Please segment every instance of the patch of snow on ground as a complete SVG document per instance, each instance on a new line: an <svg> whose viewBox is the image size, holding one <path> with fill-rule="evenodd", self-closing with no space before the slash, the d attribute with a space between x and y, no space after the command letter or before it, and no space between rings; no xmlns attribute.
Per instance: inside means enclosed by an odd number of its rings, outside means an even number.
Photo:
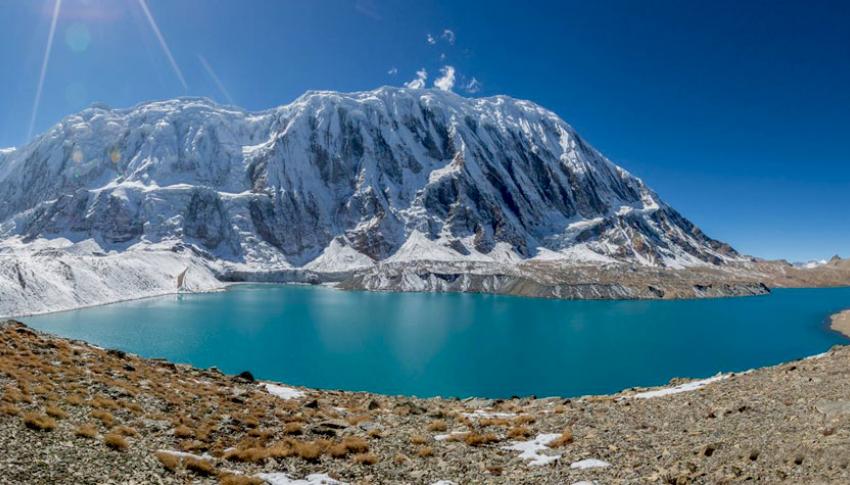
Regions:
<svg viewBox="0 0 850 485"><path fill-rule="evenodd" d="M161 449L156 451L159 453L162 453L176 457L182 459L188 458L206 461L214 461L214 457L206 453L202 455L198 455L190 453L179 451Z"/></svg>
<svg viewBox="0 0 850 485"><path fill-rule="evenodd" d="M445 434L439 434L434 436L435 441L444 441L455 436L462 436L466 434L465 432L451 432L453 433Z"/></svg>
<svg viewBox="0 0 850 485"><path fill-rule="evenodd" d="M582 469L603 468L611 466L611 464L605 461L591 458L592 459L586 459L571 463L570 468L573 469Z"/></svg>
<svg viewBox="0 0 850 485"><path fill-rule="evenodd" d="M455 482L448 480L440 480L436 482L430 485L457 485L456 482Z"/></svg>
<svg viewBox="0 0 850 485"><path fill-rule="evenodd" d="M269 393L279 398L286 400L295 399L303 397L305 394L304 392L296 389L276 384L270 383L264 383L263 385Z"/></svg>
<svg viewBox="0 0 850 485"><path fill-rule="evenodd" d="M275 473L262 473L255 476L263 480L264 480L271 485L348 485L342 482L332 479L328 474L311 474L303 479L292 479L287 473L277 472Z"/></svg>
<svg viewBox="0 0 850 485"><path fill-rule="evenodd" d="M631 398L642 399L647 399L694 391L713 383L723 380L730 376L727 374L722 374L707 379L699 380L690 382L676 386L657 389L638 393L631 396Z"/></svg>
<svg viewBox="0 0 850 485"><path fill-rule="evenodd" d="M491 418L511 418L516 417L516 413L490 412L479 409L471 413L464 413L463 415L468 418L472 419Z"/></svg>
<svg viewBox="0 0 850 485"><path fill-rule="evenodd" d="M562 435L559 434L539 434L533 440L527 441L515 441L502 449L521 452L519 457L524 460L530 460L528 466L542 466L556 461L560 459L561 453L553 454L545 454L544 451L552 450L547 445Z"/></svg>

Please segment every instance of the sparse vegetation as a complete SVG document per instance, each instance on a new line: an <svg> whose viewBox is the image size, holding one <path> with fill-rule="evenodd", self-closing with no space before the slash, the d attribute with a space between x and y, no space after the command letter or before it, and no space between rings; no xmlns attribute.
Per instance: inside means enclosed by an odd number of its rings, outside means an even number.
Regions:
<svg viewBox="0 0 850 485"><path fill-rule="evenodd" d="M55 429L57 425L56 421L52 418L43 414L32 412L28 412L23 415L23 421L26 427L34 430L43 431L51 431Z"/></svg>
<svg viewBox="0 0 850 485"><path fill-rule="evenodd" d="M183 458L183 463L187 470L201 476L211 476L216 474L215 466L209 461L202 459L191 457Z"/></svg>
<svg viewBox="0 0 850 485"><path fill-rule="evenodd" d="M76 436L85 438L92 439L96 438L98 431L94 425L90 424L83 424L74 429L74 433Z"/></svg>
<svg viewBox="0 0 850 485"><path fill-rule="evenodd" d="M129 442L122 436L118 434L114 433L109 433L104 436L103 440L105 445L114 450L119 451L126 451L129 447Z"/></svg>
<svg viewBox="0 0 850 485"><path fill-rule="evenodd" d="M558 438L552 441L547 444L550 448L556 448L565 446L569 444L573 443L574 439L571 429L565 429Z"/></svg>
<svg viewBox="0 0 850 485"><path fill-rule="evenodd" d="M448 427L446 421L442 420L436 420L429 423L428 428L427 426L428 431L435 432L443 432L447 431Z"/></svg>
<svg viewBox="0 0 850 485"><path fill-rule="evenodd" d="M361 453L353 456L352 459L355 463L363 465L367 465L369 466L377 464L379 460L378 456L373 453Z"/></svg>

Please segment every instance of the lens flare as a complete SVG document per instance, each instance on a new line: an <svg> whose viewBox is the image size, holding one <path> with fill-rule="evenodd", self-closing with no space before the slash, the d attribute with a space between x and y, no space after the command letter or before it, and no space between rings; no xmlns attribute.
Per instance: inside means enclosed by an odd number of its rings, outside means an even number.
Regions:
<svg viewBox="0 0 850 485"><path fill-rule="evenodd" d="M200 62L217 87L230 105L234 104L233 99L224 85L204 56L198 55Z"/></svg>
<svg viewBox="0 0 850 485"><path fill-rule="evenodd" d="M141 7L165 54L168 59L171 66L179 80L185 90L189 90L184 77L165 40L153 16L148 7L146 0L138 0L139 4Z"/></svg>
<svg viewBox="0 0 850 485"><path fill-rule="evenodd" d="M65 42L72 51L79 53L86 51L91 41L91 35L88 27L84 24L79 22L75 22L66 29L65 34Z"/></svg>
<svg viewBox="0 0 850 485"><path fill-rule="evenodd" d="M39 108L43 87L55 33L57 21L60 11L62 0L55 0L55 2L46 46L38 83L31 117L27 135L27 140L31 140L34 129L36 116Z"/></svg>

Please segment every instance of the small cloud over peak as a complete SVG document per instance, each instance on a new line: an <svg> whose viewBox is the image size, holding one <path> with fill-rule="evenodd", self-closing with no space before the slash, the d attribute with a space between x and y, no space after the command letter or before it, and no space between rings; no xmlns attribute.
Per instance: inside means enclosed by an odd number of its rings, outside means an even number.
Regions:
<svg viewBox="0 0 850 485"><path fill-rule="evenodd" d="M446 91L452 91L455 83L455 67L448 65L443 67L440 71L442 75L434 81L434 86L441 90Z"/></svg>
<svg viewBox="0 0 850 485"><path fill-rule="evenodd" d="M449 29L444 29L443 33L441 35L442 38L447 41L450 45L454 45L456 38L454 31L453 31Z"/></svg>
<svg viewBox="0 0 850 485"><path fill-rule="evenodd" d="M397 75L398 73L398 71L397 67L393 66L387 72L388 75L393 76Z"/></svg>
<svg viewBox="0 0 850 485"><path fill-rule="evenodd" d="M416 72L416 78L412 80L407 83L405 83L405 87L412 89L421 89L425 87L428 75L426 70L423 68Z"/></svg>
<svg viewBox="0 0 850 485"><path fill-rule="evenodd" d="M431 45L435 45L437 41L435 37L434 37L429 33L428 35L427 33L426 39L427 43Z"/></svg>

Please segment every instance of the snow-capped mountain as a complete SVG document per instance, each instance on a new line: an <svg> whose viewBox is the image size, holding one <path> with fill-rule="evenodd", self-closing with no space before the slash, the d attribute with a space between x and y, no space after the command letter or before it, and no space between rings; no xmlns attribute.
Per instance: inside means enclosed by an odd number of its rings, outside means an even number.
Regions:
<svg viewBox="0 0 850 485"><path fill-rule="evenodd" d="M372 267L376 262L453 261L512 263L530 259L595 264L628 263L654 267L716 265L739 258L733 248L710 238L664 202L640 180L606 159L555 114L533 103L502 96L472 99L441 91L386 87L359 93L309 92L287 106L254 113L197 98L146 103L127 110L96 106L66 118L25 147L0 151L0 239L17 244L62 238L74 242L92 239L104 250L132 250L144 247L190 247L207 258L242 268L273 269L301 268L318 272L337 272Z"/></svg>

